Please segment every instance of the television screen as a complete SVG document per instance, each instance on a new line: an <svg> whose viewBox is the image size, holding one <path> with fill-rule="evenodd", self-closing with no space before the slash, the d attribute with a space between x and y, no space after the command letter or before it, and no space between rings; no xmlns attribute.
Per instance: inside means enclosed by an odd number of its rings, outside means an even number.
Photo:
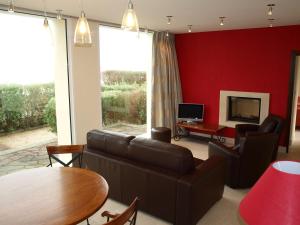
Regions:
<svg viewBox="0 0 300 225"><path fill-rule="evenodd" d="M180 103L178 109L178 119L190 121L203 121L204 108L204 104L200 104L184 103Z"/></svg>

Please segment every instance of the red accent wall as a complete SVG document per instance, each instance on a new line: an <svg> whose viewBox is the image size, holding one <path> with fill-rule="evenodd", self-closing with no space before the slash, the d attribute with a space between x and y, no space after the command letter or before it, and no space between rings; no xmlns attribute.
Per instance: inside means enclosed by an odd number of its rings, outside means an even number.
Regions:
<svg viewBox="0 0 300 225"><path fill-rule="evenodd" d="M176 47L181 78L183 95L184 102L204 103L206 107L205 116L205 122L218 123L219 115L219 96L220 90L248 91L253 92L265 92L270 93L270 112L286 118L288 93L288 86L290 74L291 54L292 50L300 50L300 25L293 26L223 31L208 32L181 34L176 35ZM234 137L234 129L226 129L226 136Z"/></svg>

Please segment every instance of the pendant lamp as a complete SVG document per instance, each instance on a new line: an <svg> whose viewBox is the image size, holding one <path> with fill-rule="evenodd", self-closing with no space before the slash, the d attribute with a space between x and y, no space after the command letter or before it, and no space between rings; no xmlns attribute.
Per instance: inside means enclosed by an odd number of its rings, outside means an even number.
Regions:
<svg viewBox="0 0 300 225"><path fill-rule="evenodd" d="M78 19L75 31L74 40L74 42L75 46L82 47L90 47L92 44L91 34L88 22L84 11L83 10L83 6L82 9L80 17Z"/></svg>
<svg viewBox="0 0 300 225"><path fill-rule="evenodd" d="M135 31L137 32L139 31L139 27L138 20L136 14L134 10L133 4L131 0L129 0L128 6L124 13L122 21L122 25L121 28L125 30L131 31Z"/></svg>

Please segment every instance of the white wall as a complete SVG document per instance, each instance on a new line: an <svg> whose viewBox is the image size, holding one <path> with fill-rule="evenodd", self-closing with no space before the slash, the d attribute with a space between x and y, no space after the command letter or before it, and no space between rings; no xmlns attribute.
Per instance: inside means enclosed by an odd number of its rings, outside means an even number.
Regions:
<svg viewBox="0 0 300 225"><path fill-rule="evenodd" d="M297 105L299 93L300 81L300 57L298 56L296 57L295 72L295 79L294 84L295 86L294 91L293 102L291 120L290 137L289 144L292 144L295 139L296 118L297 110Z"/></svg>
<svg viewBox="0 0 300 225"><path fill-rule="evenodd" d="M51 20L50 24L50 28L52 29L54 44L55 59L54 63L55 73L55 91L56 109L57 131L58 145L64 145L71 144L70 110L69 103L68 73L67 56L67 45L66 40L65 21Z"/></svg>
<svg viewBox="0 0 300 225"><path fill-rule="evenodd" d="M93 43L92 47L85 48L79 47L75 47L73 43L74 36L74 32L76 25L76 19L68 19L67 24L68 41L69 67L71 98L72 133L73 144L86 144L86 134L89 130L101 128L102 121L101 120L101 108L100 89L99 42L99 27L98 23L89 22L91 33L92 31L92 39Z"/></svg>

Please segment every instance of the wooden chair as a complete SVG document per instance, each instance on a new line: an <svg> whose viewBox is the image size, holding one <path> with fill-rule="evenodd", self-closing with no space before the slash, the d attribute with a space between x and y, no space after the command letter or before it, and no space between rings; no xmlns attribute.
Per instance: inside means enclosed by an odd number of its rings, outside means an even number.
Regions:
<svg viewBox="0 0 300 225"><path fill-rule="evenodd" d="M69 167L71 163L78 159L80 168L81 168L82 164L82 159L84 147L84 145L60 145L58 146L46 146L47 151L49 158L49 164L47 167L51 166L52 168L52 160L50 159L54 159L65 167ZM67 163L64 162L55 156L55 155L60 154L67 154L70 153L72 154L72 159ZM87 225L90 225L89 222L88 218L87 221Z"/></svg>
<svg viewBox="0 0 300 225"><path fill-rule="evenodd" d="M80 168L81 168L82 164L82 160L84 145L60 145L58 146L46 146L47 151L49 158L49 164L47 167L51 166L52 168L52 160L50 159L54 159L65 167L69 167L71 163L78 159ZM64 162L54 155L61 154L65 154L67 153L71 153L72 155L72 159L67 163Z"/></svg>
<svg viewBox="0 0 300 225"><path fill-rule="evenodd" d="M104 225L123 225L128 222L129 222L129 225L134 225L136 224L137 212L138 204L137 206L138 200L138 198L136 197L129 207L121 214L115 214L108 212L110 211L105 211L101 214L103 217L107 217L107 223L103 224ZM109 220L112 219L111 221Z"/></svg>

